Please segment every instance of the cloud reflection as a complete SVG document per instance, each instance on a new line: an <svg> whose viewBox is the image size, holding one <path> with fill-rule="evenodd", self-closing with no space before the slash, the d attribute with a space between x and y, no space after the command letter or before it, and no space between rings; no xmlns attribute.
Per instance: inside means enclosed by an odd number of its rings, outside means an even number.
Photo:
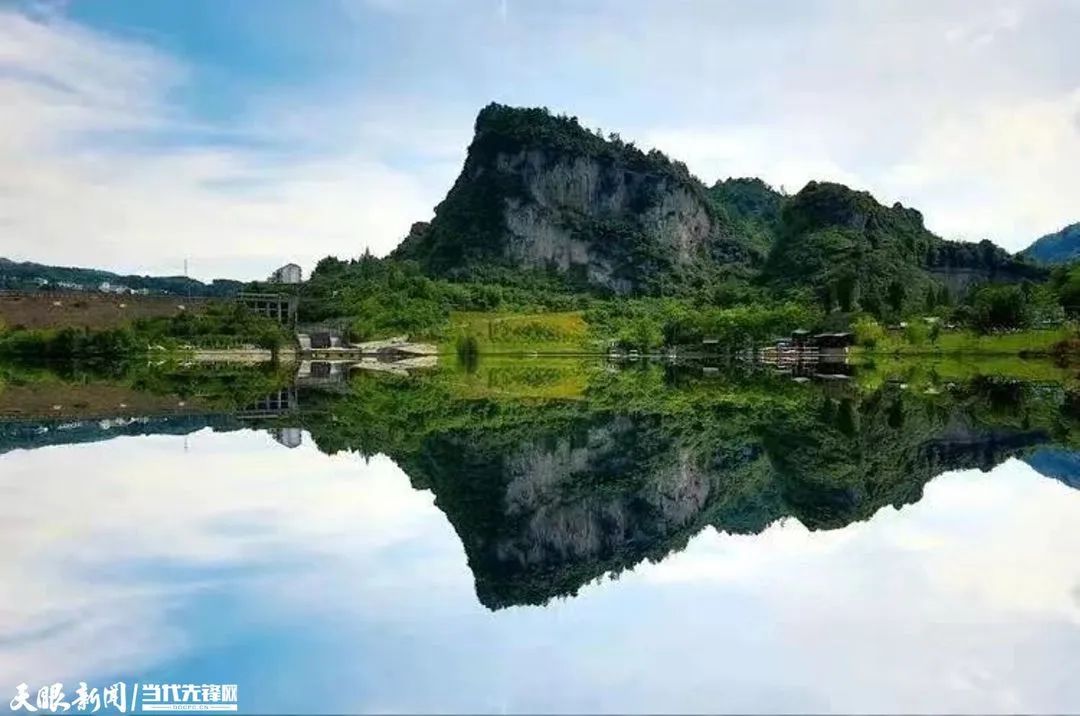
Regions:
<svg viewBox="0 0 1080 716"><path fill-rule="evenodd" d="M21 681L159 677L238 680L243 707L255 710L628 711L1063 711L1080 704L1080 688L1070 674L1080 650L1080 533L1080 494L1013 459L991 471L950 473L929 483L922 501L840 530L812 533L790 518L753 537L703 532L681 554L585 588L577 598L556 601L546 608L513 608L490 613L477 603L463 548L428 492L417 492L390 459L322 455L309 442L285 451L262 432L201 433L188 437L154 436L9 453L0 459L1 583L14 587L0 592L0 671L6 688Z"/></svg>

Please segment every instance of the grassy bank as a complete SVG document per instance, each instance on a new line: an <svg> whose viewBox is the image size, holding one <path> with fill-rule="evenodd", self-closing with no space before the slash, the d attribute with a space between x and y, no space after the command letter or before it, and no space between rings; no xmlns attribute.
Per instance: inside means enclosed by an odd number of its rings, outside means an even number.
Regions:
<svg viewBox="0 0 1080 716"><path fill-rule="evenodd" d="M450 353L455 352L458 341L467 337L473 340L479 352L487 354L554 353L576 353L600 350L600 344L590 336L589 326L580 311L566 312L532 313L490 312L451 312L449 338L440 344L440 351Z"/></svg>
<svg viewBox="0 0 1080 716"><path fill-rule="evenodd" d="M1076 336L1076 327L1063 326L1058 328L984 334L963 330L942 332L934 341L928 338L917 341L910 340L899 332L889 332L872 346L861 345L852 348L852 354L858 356L919 355L943 355L964 354L989 356L1050 355L1054 353L1057 346Z"/></svg>
<svg viewBox="0 0 1080 716"><path fill-rule="evenodd" d="M541 312L451 312L448 327L440 344L441 352L453 354L464 338L468 337L479 354L519 354L604 353L612 343L620 343L619 336L627 332L627 327L616 321L589 321L597 311ZM852 348L852 356L890 356L894 355L927 356L961 355L988 356L1052 355L1061 352L1060 347L1077 338L1077 329L1071 325L1052 328L983 334L968 330L942 331L932 338L926 332L915 340L902 331L885 331L872 346L860 345ZM718 333L733 344L744 345L747 340L771 342L757 325L765 322L759 316L752 321L745 321ZM655 325L645 326L640 332L653 334L655 338L642 341L642 348L658 350L663 348L665 333L671 332L670 325L654 319ZM648 323L652 316L633 318L637 323ZM682 346L700 348L700 341ZM774 331L767 334L774 338L782 334ZM762 314L771 320L772 314L767 311Z"/></svg>

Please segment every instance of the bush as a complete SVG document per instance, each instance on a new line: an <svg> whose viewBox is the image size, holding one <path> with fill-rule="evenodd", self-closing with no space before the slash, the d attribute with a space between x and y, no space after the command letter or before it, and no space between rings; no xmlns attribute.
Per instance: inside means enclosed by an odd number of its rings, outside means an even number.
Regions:
<svg viewBox="0 0 1080 716"><path fill-rule="evenodd" d="M875 348L885 337L886 333L883 327L875 320L871 317L865 315L854 322L853 329L856 344L871 349Z"/></svg>
<svg viewBox="0 0 1080 716"><path fill-rule="evenodd" d="M9 332L0 337L0 354L6 354L52 358L110 356L130 354L139 350L142 344L131 330L126 328L98 331L86 329L65 328L57 330L20 330Z"/></svg>
<svg viewBox="0 0 1080 716"><path fill-rule="evenodd" d="M644 352L651 351L662 346L664 341L664 334L660 322L653 318L644 316L640 316L625 324L618 336L617 343L624 348L640 350Z"/></svg>
<svg viewBox="0 0 1080 716"><path fill-rule="evenodd" d="M1031 322L1031 306L1027 295L1021 286L992 284L978 288L972 296L973 324L980 332L987 333L995 330L1027 327Z"/></svg>
<svg viewBox="0 0 1080 716"><path fill-rule="evenodd" d="M457 337L456 342L456 351L459 362L469 372L474 372L479 360L479 343L475 336L468 334L462 334Z"/></svg>
<svg viewBox="0 0 1080 716"><path fill-rule="evenodd" d="M916 346L924 345L927 341L930 335L930 329L923 320L914 319L905 326L905 337L909 344Z"/></svg>

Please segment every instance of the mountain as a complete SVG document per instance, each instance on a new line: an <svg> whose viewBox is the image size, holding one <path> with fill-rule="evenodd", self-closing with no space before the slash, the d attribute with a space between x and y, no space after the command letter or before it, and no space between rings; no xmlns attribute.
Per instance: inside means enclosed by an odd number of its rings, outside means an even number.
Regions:
<svg viewBox="0 0 1080 716"><path fill-rule="evenodd" d="M736 223L717 207L704 186L683 166L655 150L645 153L613 134L606 139L581 126L575 117L554 116L544 109L521 109L492 104L480 111L463 169L429 225L417 225L393 256L417 260L429 273L453 278L470 276L478 266L552 271L572 282L622 294L654 291L666 284L678 284L712 273L746 274L756 259L750 242L736 230Z"/></svg>
<svg viewBox="0 0 1080 716"><path fill-rule="evenodd" d="M16 262L0 257L0 290L36 290L41 289L99 291L123 293L135 293L224 297L234 295L243 286L243 282L217 278L209 284L183 276L154 277L150 276L122 275L107 271L87 268L50 266L29 262Z"/></svg>
<svg viewBox="0 0 1080 716"><path fill-rule="evenodd" d="M1080 451L1055 448L1044 448L1027 455L1023 459L1026 463L1042 475L1056 479L1073 488L1080 489Z"/></svg>
<svg viewBox="0 0 1080 716"><path fill-rule="evenodd" d="M946 241L926 229L919 211L899 205L884 207L869 194L837 184L812 182L794 196L782 195L757 178L731 178L707 188L680 163L655 150L644 152L612 133L606 138L581 126L576 118L553 115L545 109L521 109L491 103L479 113L463 169L430 223L417 223L391 256L417 261L428 275L454 279L486 279L511 276L530 269L554 275L574 287L618 294L684 294L725 281L755 282L776 289L813 290L831 307L876 311L899 310L956 298L977 281L1043 280L1046 270L1014 258L991 243L969 244Z"/></svg>
<svg viewBox="0 0 1080 716"><path fill-rule="evenodd" d="M759 178L731 178L716 182L707 192L717 209L725 214L735 225L738 231L756 251L767 254L774 244L781 220L783 207L787 197L775 190Z"/></svg>
<svg viewBox="0 0 1080 716"><path fill-rule="evenodd" d="M1060 264L1069 263L1080 259L1080 223L1075 223L1055 233L1049 234L1038 239L1020 254L1037 262L1051 264Z"/></svg>
<svg viewBox="0 0 1080 716"><path fill-rule="evenodd" d="M900 311L948 301L966 292L972 284L984 281L1044 280L1047 271L1016 259L987 240L977 244L947 241L927 230L920 212L897 203L889 208L878 203L871 194L834 183L812 182L784 203L777 223L772 226L776 237L763 274L769 284L779 287L809 287L817 291L827 307L847 311L861 309L880 314L884 310Z"/></svg>

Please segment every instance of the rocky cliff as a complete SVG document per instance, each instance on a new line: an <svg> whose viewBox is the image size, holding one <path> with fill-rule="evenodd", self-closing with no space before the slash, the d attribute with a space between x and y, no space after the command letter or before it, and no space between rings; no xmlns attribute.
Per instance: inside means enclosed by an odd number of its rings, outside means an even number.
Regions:
<svg viewBox="0 0 1080 716"><path fill-rule="evenodd" d="M419 261L431 273L453 277L468 276L479 267L527 268L555 273L568 281L621 294L646 291L702 273L746 270L754 254L687 168L656 151L643 152L613 135L606 139L580 126L576 118L554 116L542 109L520 109L491 104L480 112L463 170L429 225L417 225L394 255Z"/></svg>
<svg viewBox="0 0 1080 716"><path fill-rule="evenodd" d="M897 313L960 297L973 283L1046 278L1044 269L1016 259L988 242L969 244L945 241L926 229L920 212L900 205L882 206L870 194L832 183L812 182L791 198L755 178L728 179L706 188L684 166L655 150L644 152L614 134L604 137L581 126L576 118L551 115L546 109L521 109L492 104L481 110L463 169L429 224L416 224L393 256L418 261L427 274L455 279L520 280L522 269L547 274L575 288L626 294L689 294L731 279L816 292L829 308Z"/></svg>

